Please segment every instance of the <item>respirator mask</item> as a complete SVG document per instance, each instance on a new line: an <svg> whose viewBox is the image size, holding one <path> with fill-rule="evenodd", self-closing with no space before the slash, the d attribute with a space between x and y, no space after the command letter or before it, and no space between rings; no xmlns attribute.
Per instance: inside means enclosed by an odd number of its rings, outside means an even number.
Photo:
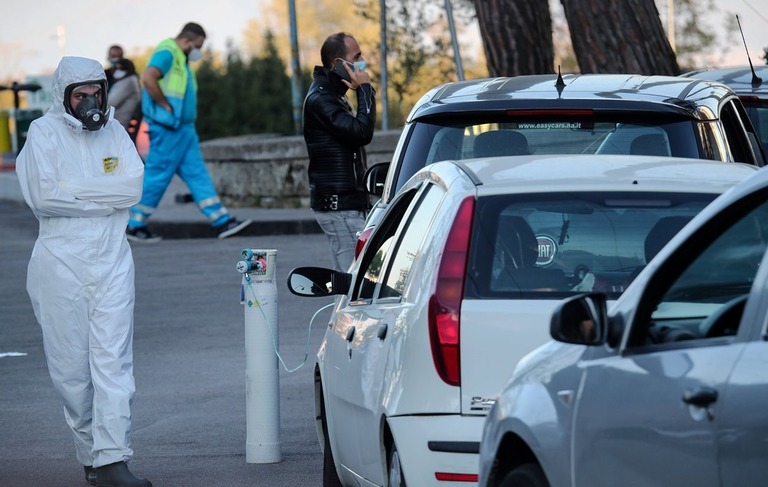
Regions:
<svg viewBox="0 0 768 487"><path fill-rule="evenodd" d="M89 131L96 131L103 127L111 119L112 110L107 103L107 85L106 80L94 80L70 84L65 90L64 96L65 118L68 124L74 128L82 130L83 128ZM73 93L80 101L73 107L71 101ZM77 90L85 86L93 86L97 88L96 90Z"/></svg>
<svg viewBox="0 0 768 487"><path fill-rule="evenodd" d="M187 54L187 58L189 62L194 62L200 60L202 57L202 52L199 48L194 48Z"/></svg>

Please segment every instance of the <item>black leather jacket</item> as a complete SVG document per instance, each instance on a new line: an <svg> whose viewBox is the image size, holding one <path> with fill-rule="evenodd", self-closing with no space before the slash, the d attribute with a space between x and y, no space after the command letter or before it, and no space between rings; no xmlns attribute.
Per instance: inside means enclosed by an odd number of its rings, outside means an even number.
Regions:
<svg viewBox="0 0 768 487"><path fill-rule="evenodd" d="M357 91L357 114L352 108L345 95L348 89L335 74L320 66L315 66L313 80L304 102L304 135L309 157L310 208L321 211L348 210L366 210L368 206L368 197L363 184L366 163L364 147L373 139L376 112L374 90L370 84L361 85Z"/></svg>

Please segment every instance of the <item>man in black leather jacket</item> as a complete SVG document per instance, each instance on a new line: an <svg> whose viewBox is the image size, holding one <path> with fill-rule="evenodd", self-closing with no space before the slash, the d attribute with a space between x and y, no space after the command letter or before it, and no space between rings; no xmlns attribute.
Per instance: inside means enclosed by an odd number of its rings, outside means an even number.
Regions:
<svg viewBox="0 0 768 487"><path fill-rule="evenodd" d="M333 268L346 272L354 259L354 250L358 232L363 229L366 212L369 206L368 196L363 184L363 179L366 168L365 146L372 140L376 116L375 91L371 85L370 77L364 70L365 66L359 44L351 35L341 32L328 37L321 48L322 66L314 67L313 80L304 102L304 135L309 157L310 205L320 226L330 241ZM355 90L357 97L357 111L353 109L346 95L349 89Z"/></svg>

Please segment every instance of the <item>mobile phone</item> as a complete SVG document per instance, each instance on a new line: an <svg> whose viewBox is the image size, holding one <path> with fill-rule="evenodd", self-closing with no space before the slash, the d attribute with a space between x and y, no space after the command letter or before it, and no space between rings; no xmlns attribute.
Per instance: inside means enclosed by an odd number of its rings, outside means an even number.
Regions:
<svg viewBox="0 0 768 487"><path fill-rule="evenodd" d="M345 67L345 61L338 59L334 65L332 71L336 74L343 79L351 82L351 78Z"/></svg>

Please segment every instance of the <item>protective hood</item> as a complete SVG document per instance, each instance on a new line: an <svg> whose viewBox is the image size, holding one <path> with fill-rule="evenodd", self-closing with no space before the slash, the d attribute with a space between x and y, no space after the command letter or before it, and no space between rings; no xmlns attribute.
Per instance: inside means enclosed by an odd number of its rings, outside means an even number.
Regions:
<svg viewBox="0 0 768 487"><path fill-rule="evenodd" d="M86 58L70 56L67 56L62 58L54 74L53 83L53 104L50 110L60 113L64 113L64 94L66 87L71 84L94 80L102 80L106 81L106 76L103 67L98 61Z"/></svg>
<svg viewBox="0 0 768 487"><path fill-rule="evenodd" d="M76 131L83 130L82 123L70 116L65 116L66 112L64 103L67 86L91 81L104 83L106 87L106 77L103 66L96 60L81 57L67 56L62 58L54 74L53 81L53 104L49 111L64 117L66 124ZM111 107L107 109L108 105L106 99L107 95L106 88L103 94L107 121L112 118L113 111Z"/></svg>

